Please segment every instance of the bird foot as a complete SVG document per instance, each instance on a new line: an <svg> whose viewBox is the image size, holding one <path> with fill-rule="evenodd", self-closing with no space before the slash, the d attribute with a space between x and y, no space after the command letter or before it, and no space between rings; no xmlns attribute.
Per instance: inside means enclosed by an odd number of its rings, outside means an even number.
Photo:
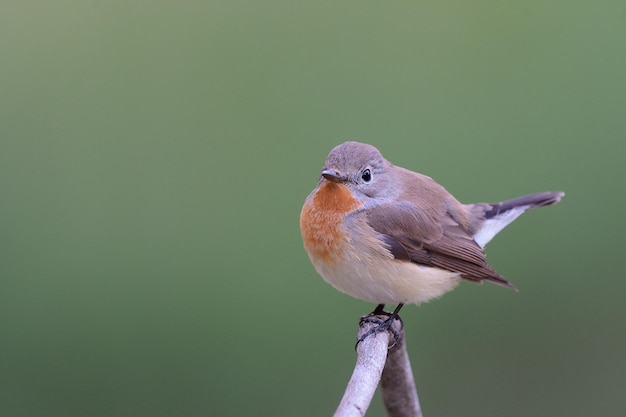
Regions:
<svg viewBox="0 0 626 417"><path fill-rule="evenodd" d="M394 348L400 341L402 337L401 333L396 330L393 326L395 319L399 320L401 330L403 327L402 319L398 315L396 310L392 313L384 311L380 305L374 311L366 316L361 317L359 323L360 327L367 323L372 323L376 325L370 329L358 339L355 345L355 350L360 342L364 341L368 337L373 334L381 332L388 331L392 334L394 340L388 349ZM383 320L381 316L387 317Z"/></svg>

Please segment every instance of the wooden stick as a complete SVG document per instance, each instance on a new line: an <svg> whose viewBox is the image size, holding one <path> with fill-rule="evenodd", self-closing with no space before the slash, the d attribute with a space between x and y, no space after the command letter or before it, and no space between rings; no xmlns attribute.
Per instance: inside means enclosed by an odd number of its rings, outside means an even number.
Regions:
<svg viewBox="0 0 626 417"><path fill-rule="evenodd" d="M389 350L382 376L381 385L382 396L388 417L422 417L422 413L414 380L411 366L403 336L392 349Z"/></svg>
<svg viewBox="0 0 626 417"><path fill-rule="evenodd" d="M343 397L334 415L336 417L361 417L365 415L382 376L381 388L386 409L389 417L422 417L405 343L402 325L400 320L396 320L388 331L372 333L357 345L357 360L354 370ZM361 320L357 340L372 330L379 324ZM377 316L382 322L390 316ZM394 331L399 340L394 340ZM395 343L394 347L388 348Z"/></svg>

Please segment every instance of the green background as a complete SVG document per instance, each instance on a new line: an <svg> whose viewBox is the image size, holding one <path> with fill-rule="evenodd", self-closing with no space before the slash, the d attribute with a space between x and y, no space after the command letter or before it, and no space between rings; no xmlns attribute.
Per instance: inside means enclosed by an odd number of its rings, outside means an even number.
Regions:
<svg viewBox="0 0 626 417"><path fill-rule="evenodd" d="M323 416L334 412L355 362L354 343L358 318L374 307L337 292L316 275L302 247L298 225L300 206L315 184L328 150L347 139L373 143L394 163L432 176L463 202L496 201L543 190L563 190L568 194L560 205L525 214L489 245L489 261L519 288L518 294L495 286L465 284L436 302L403 309L409 352L425 416L622 416L626 405L626 319L624 268L626 113L626 3L622 1L286 1L3 1L0 7L0 416ZM368 415L384 414L377 396Z"/></svg>

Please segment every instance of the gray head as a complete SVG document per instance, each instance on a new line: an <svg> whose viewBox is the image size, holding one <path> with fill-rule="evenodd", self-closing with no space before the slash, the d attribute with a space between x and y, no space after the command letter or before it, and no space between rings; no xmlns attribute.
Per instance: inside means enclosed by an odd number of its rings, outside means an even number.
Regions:
<svg viewBox="0 0 626 417"><path fill-rule="evenodd" d="M375 197L386 195L394 185L389 176L391 165L374 146L357 142L345 142L333 148L326 159L322 173L324 179L337 183L341 183L356 191L359 191L369 197Z"/></svg>

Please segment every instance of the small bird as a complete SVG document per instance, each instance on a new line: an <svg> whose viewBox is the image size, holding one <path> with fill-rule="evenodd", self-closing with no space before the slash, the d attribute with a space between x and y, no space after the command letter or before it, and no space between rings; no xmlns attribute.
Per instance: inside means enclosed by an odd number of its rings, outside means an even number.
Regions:
<svg viewBox="0 0 626 417"><path fill-rule="evenodd" d="M502 286L514 289L513 285L488 264L483 248L500 231L527 210L555 204L564 196L564 192L543 192L496 203L462 204L444 188L429 177L391 164L374 146L356 142L345 142L332 149L326 160L317 186L307 198L301 211L300 225L304 246L316 271L330 284L340 291L359 299L379 304L373 313L381 314L385 304L397 304L396 308L383 328L389 327L404 304L419 304L437 298L456 287L462 279L477 282L487 281Z"/></svg>

